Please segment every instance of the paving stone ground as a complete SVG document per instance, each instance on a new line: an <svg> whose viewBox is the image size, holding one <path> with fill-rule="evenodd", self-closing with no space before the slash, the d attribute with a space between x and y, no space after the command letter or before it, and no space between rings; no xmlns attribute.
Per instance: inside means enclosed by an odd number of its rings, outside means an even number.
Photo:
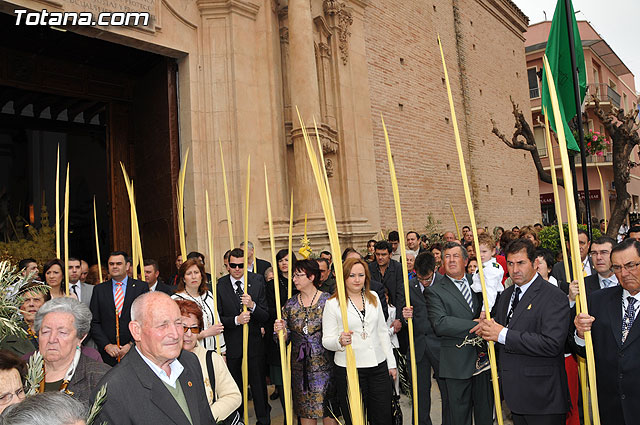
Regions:
<svg viewBox="0 0 640 425"><path fill-rule="evenodd" d="M432 380L431 395L431 417L433 425L442 425L441 399L439 390L435 381ZM274 401L270 400L271 409L271 425L283 425L284 419L283 412L279 400ZM412 406L409 398L405 396L401 396L401 406L403 413L403 425L411 425ZM249 402L250 406L249 411L249 421L251 425L255 425L255 417L252 402ZM504 425L512 425L512 421L506 419L506 410L503 406L503 414L505 417ZM274 386L269 386L268 389L270 395L274 390ZM493 422L497 424L497 420Z"/></svg>

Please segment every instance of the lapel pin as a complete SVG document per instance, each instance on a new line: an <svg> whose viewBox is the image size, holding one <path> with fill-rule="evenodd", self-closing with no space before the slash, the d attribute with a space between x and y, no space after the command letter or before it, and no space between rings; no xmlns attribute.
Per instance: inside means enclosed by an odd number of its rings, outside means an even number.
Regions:
<svg viewBox="0 0 640 425"><path fill-rule="evenodd" d="M191 381L188 381L187 384L189 387L193 387L191 386L193 385Z"/></svg>
<svg viewBox="0 0 640 425"><path fill-rule="evenodd" d="M527 308L527 310L531 310L532 306L530 303Z"/></svg>

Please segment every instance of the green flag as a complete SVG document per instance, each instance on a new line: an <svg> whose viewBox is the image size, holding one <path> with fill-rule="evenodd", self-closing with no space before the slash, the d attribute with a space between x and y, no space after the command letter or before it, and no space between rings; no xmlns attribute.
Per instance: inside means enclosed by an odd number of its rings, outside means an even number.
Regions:
<svg viewBox="0 0 640 425"><path fill-rule="evenodd" d="M584 99L586 91L586 74L583 48L572 4L569 2L571 10L567 11L565 5L565 0L558 0L552 22L545 52L555 81L558 98L568 149L579 151L579 147L567 124L578 112L576 106L572 73L568 27L567 22L567 13L569 13L573 28L575 49L576 63L578 70L578 78L580 94L580 102ZM543 71L542 90L542 107L549 111L553 111L548 88L546 75ZM552 129L556 132L555 121L551 115L548 119Z"/></svg>

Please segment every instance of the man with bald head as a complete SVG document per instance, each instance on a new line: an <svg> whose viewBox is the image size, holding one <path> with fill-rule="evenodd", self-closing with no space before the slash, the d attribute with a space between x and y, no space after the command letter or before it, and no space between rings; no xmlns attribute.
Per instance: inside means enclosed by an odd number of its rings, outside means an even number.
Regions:
<svg viewBox="0 0 640 425"><path fill-rule="evenodd" d="M443 240L446 242L452 242L456 240L456 237L453 232L449 231L448 231L443 234Z"/></svg>
<svg viewBox="0 0 640 425"><path fill-rule="evenodd" d="M101 386L107 384L107 398L95 423L107 422L111 424L200 425L215 423L206 395L199 361L193 353L182 350L183 325L180 311L175 301L166 294L158 291L144 293L134 301L131 308L131 318L129 329L136 345L117 367L110 370L103 378L92 395L92 403Z"/></svg>

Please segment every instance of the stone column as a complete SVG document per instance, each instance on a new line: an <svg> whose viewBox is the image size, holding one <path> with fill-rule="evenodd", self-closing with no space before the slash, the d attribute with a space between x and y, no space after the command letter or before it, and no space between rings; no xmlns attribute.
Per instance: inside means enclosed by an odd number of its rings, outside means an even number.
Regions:
<svg viewBox="0 0 640 425"><path fill-rule="evenodd" d="M311 220L322 217L322 211L314 178L309 161L296 110L297 107L310 135L315 135L313 128L313 117L317 121L319 127L321 118L313 32L313 23L311 15L310 0L289 0L288 5L289 44L289 56L290 70L289 75L291 99L292 135L295 163L295 179L293 186L296 218L302 217L306 212Z"/></svg>

